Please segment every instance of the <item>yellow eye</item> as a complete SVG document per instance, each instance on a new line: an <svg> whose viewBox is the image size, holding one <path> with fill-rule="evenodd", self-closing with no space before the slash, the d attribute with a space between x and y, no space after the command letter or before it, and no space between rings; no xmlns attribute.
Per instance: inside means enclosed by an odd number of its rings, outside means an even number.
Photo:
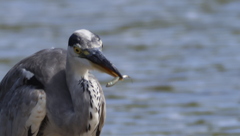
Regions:
<svg viewBox="0 0 240 136"><path fill-rule="evenodd" d="M80 54L81 53L81 49L78 47L74 47L74 51L75 53Z"/></svg>

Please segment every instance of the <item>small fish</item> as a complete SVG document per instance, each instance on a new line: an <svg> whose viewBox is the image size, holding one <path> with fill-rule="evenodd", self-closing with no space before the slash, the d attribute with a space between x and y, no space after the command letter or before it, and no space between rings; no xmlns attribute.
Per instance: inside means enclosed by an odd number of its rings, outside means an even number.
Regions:
<svg viewBox="0 0 240 136"><path fill-rule="evenodd" d="M106 84L106 87L110 87L116 84L119 80L122 80L126 78L131 78L127 75L123 75L122 78L122 79L119 78L121 77L116 77L112 80Z"/></svg>

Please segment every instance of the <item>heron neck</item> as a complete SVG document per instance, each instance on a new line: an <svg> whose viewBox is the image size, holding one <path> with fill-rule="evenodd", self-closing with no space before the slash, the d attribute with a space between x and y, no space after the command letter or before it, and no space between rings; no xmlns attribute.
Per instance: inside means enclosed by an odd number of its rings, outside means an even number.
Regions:
<svg viewBox="0 0 240 136"><path fill-rule="evenodd" d="M74 80L77 80L78 81L82 79L83 77L85 80L89 80L88 79L89 70L78 62L77 61L77 60L71 58L70 60L69 57L70 59L69 55L67 58L66 69L67 82Z"/></svg>
<svg viewBox="0 0 240 136"><path fill-rule="evenodd" d="M71 97L73 105L74 111L78 112L80 114L85 114L85 111L87 114L88 107L83 109L82 107L82 103L83 104L89 105L89 101L85 100L90 98L87 97L87 94L88 95L85 90L87 89L88 77L88 70L86 67L80 66L82 65L77 62L74 62L74 60L69 60L69 57L67 57L66 68L66 80L67 84Z"/></svg>

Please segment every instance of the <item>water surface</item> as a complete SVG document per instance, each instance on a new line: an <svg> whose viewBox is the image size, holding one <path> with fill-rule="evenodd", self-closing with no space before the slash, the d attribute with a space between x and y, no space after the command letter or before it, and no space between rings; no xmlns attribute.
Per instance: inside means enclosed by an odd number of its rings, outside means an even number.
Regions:
<svg viewBox="0 0 240 136"><path fill-rule="evenodd" d="M112 77L98 72L94 72L102 84L107 100L107 117L102 135L111 136L134 135L143 136L240 136L240 86L239 82L240 76L240 50L240 0L183 0L179 1L173 0L156 0L146 1L142 0L100 1L53 1L49 0L35 1L24 1L10 0L1 2L0 7L0 79L15 63L41 49L55 47L66 48L68 39L71 33L77 29L84 28L99 34L104 43L104 53L119 69L122 73L130 75L134 82L126 81L122 82L110 88L103 87Z"/></svg>

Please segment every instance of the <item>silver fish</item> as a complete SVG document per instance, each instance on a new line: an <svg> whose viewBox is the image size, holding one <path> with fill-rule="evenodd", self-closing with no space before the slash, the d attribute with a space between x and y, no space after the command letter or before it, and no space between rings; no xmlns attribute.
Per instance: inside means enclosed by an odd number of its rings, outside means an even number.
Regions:
<svg viewBox="0 0 240 136"><path fill-rule="evenodd" d="M126 78L131 78L127 75L123 75L122 77L124 78L120 79L120 77L116 77L112 80L106 84L106 87L110 87L114 85L120 80L122 80Z"/></svg>

